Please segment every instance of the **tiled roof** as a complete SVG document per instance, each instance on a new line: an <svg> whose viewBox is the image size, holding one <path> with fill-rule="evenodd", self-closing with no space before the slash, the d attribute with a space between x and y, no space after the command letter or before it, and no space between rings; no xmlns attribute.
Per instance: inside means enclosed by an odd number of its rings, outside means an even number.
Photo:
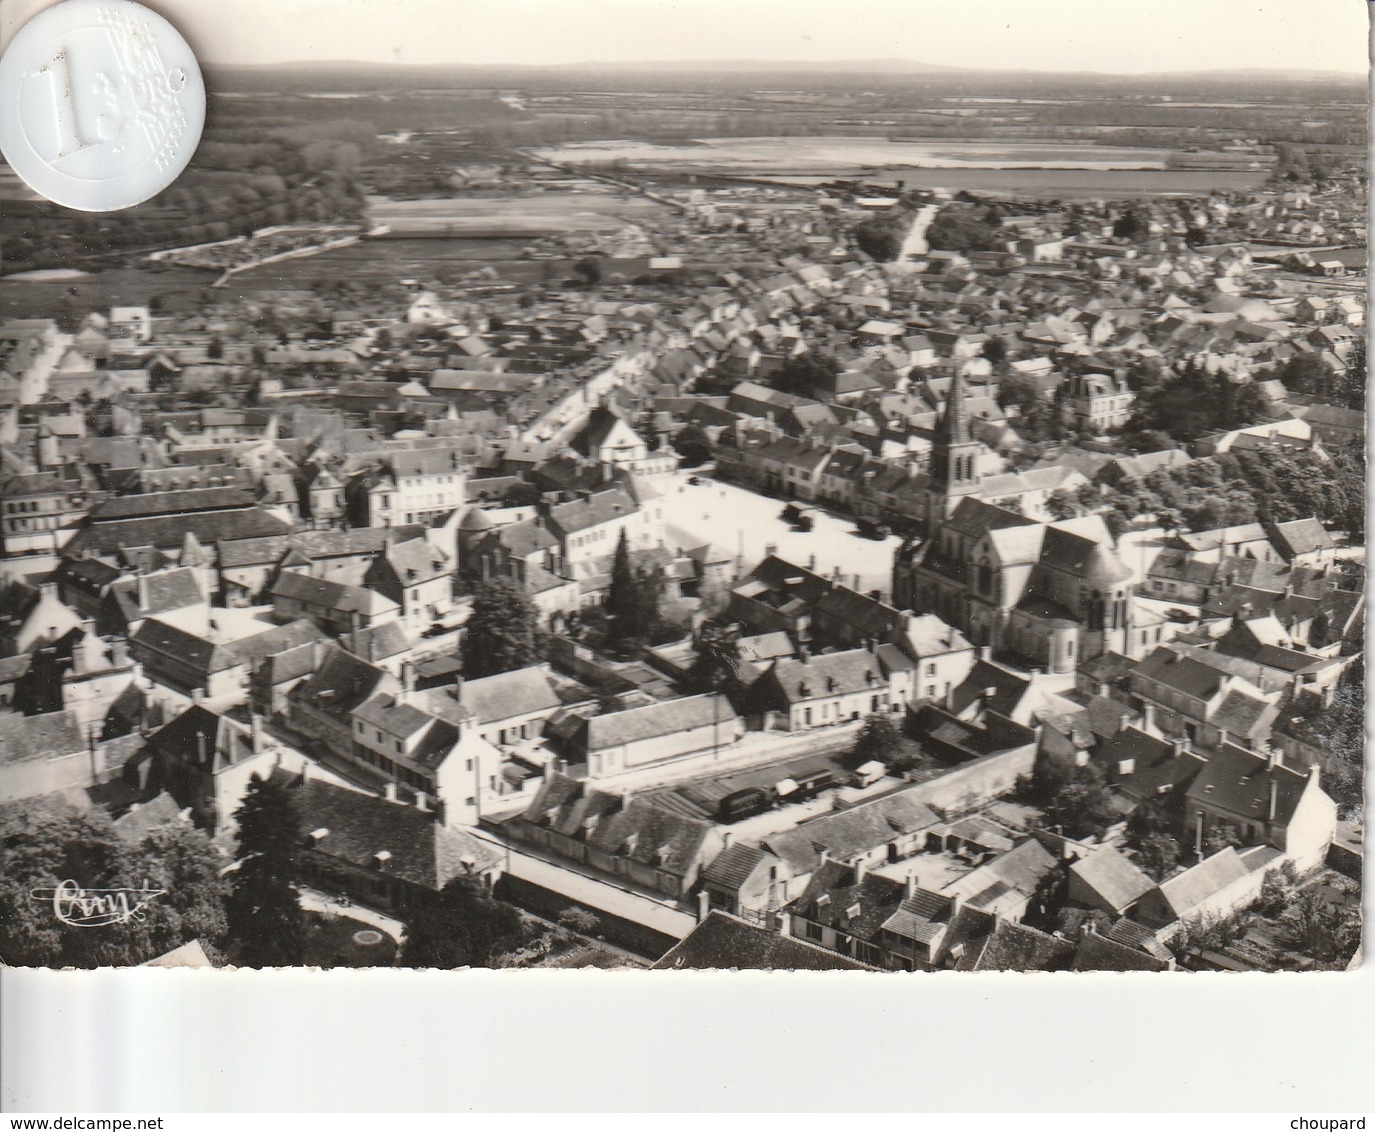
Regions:
<svg viewBox="0 0 1375 1132"><path fill-rule="evenodd" d="M698 926L654 964L654 969L761 970L798 970L802 971L867 970L865 966L838 953L745 921L718 910L714 910Z"/></svg>
<svg viewBox="0 0 1375 1132"><path fill-rule="evenodd" d="M729 846L704 868L701 875L703 881L725 889L736 889L748 879L759 865L771 855L756 847L740 843L736 843Z"/></svg>
<svg viewBox="0 0 1375 1132"><path fill-rule="evenodd" d="M316 673L290 693L290 700L299 700L340 720L348 720L353 710L374 694L380 684L388 678L386 673L338 647L331 646L327 650Z"/></svg>
<svg viewBox="0 0 1375 1132"><path fill-rule="evenodd" d="M77 717L73 712L65 711L30 716L12 715L6 716L0 726L0 765L59 758L86 751L86 740Z"/></svg>
<svg viewBox="0 0 1375 1132"><path fill-rule="evenodd" d="M92 522L151 517L173 514L179 515L203 511L219 511L251 507L254 501L251 494L238 487L212 487L177 491L155 492L110 498L92 508L90 516Z"/></svg>
<svg viewBox="0 0 1375 1132"><path fill-rule="evenodd" d="M552 686L547 669L543 666L536 666L464 681L460 690L460 699L482 725L528 713L542 711L554 711L562 702Z"/></svg>
<svg viewBox="0 0 1375 1132"><path fill-rule="evenodd" d="M1274 821L1282 827L1288 824L1309 781L1308 775L1278 763L1271 768L1266 757L1256 755L1230 744L1226 744L1211 754L1188 790L1190 800L1261 823L1268 822L1272 792L1275 805Z"/></svg>
<svg viewBox="0 0 1375 1132"><path fill-rule="evenodd" d="M81 528L64 548L64 554L72 558L84 551L94 554L113 554L125 547L179 548L189 532L204 546L226 541L285 534L290 528L285 521L256 506L231 510L205 511L144 518L134 518L91 523Z"/></svg>
<svg viewBox="0 0 1375 1132"><path fill-rule="evenodd" d="M336 612L357 612L373 616L399 608L394 601L370 589L340 583L286 570L278 576L270 591L272 598L280 597Z"/></svg>
<svg viewBox="0 0 1375 1132"><path fill-rule="evenodd" d="M1169 962L1095 932L1089 932L1080 940L1072 967L1073 971L1163 971L1169 969Z"/></svg>
<svg viewBox="0 0 1375 1132"><path fill-rule="evenodd" d="M1123 912L1154 886L1155 882L1118 851L1110 847L1101 847L1076 861L1070 867L1071 871L1117 913Z"/></svg>
<svg viewBox="0 0 1375 1132"><path fill-rule="evenodd" d="M659 702L643 707L596 716L586 720L585 733L586 748L590 752L706 726L727 725L738 718L733 708L724 696L706 694Z"/></svg>
<svg viewBox="0 0 1375 1132"><path fill-rule="evenodd" d="M588 844L604 852L625 857L671 874L683 876L699 861L705 842L714 830L714 824L668 811L642 799L632 799L625 806L607 813L587 835Z"/></svg>
<svg viewBox="0 0 1375 1132"><path fill-rule="evenodd" d="M774 663L771 673L789 704L810 700L871 690L877 693L886 688L877 657L866 649L860 648L842 652L816 655L805 661L782 657Z"/></svg>
<svg viewBox="0 0 1375 1132"><path fill-rule="evenodd" d="M797 872L807 872L814 868L824 848L836 860L846 860L937 824L939 819L934 811L912 794L911 788L804 822L793 829L765 836L763 846L784 860Z"/></svg>
<svg viewBox="0 0 1375 1132"><path fill-rule="evenodd" d="M291 791L304 831L329 830L313 842L314 851L427 889L438 890L456 876L480 875L500 862L501 854L495 847L458 828L442 826L431 813L313 779L296 784ZM390 855L379 862L377 855L383 851Z"/></svg>
<svg viewBox="0 0 1375 1132"><path fill-rule="evenodd" d="M966 953L956 966L962 971L1030 971L1061 969L1068 963L1075 946L1068 941L1049 935L1026 926L999 919L990 934Z"/></svg>
<svg viewBox="0 0 1375 1132"><path fill-rule="evenodd" d="M1159 885L1159 893L1177 919L1187 918L1198 906L1231 884L1247 876L1249 871L1233 847L1228 847Z"/></svg>

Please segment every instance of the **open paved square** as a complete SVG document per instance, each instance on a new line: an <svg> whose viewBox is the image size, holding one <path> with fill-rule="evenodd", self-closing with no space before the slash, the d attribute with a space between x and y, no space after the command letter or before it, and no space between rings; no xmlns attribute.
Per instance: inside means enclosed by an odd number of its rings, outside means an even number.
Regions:
<svg viewBox="0 0 1375 1132"><path fill-rule="evenodd" d="M748 571L772 551L787 560L828 576L839 568L842 583L865 592L877 589L886 597L890 591L892 557L901 540L897 535L879 541L857 535L855 520L816 508L814 530L807 532L798 530L780 516L787 501L704 478L696 485L688 484L689 472L657 481L664 494L664 517L670 536L697 546L706 541L740 557L742 569Z"/></svg>

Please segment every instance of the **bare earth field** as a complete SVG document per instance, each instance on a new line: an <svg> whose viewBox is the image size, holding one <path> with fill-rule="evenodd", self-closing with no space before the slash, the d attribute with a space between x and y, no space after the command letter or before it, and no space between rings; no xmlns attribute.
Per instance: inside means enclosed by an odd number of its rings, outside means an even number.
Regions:
<svg viewBox="0 0 1375 1132"><path fill-rule="evenodd" d="M594 184L588 192L532 194L500 199L469 197L396 201L381 196L369 199L369 217L374 224L387 226L398 236L440 233L462 236L498 236L516 232L533 236L571 232L609 232L662 211L662 207L642 197L607 192Z"/></svg>
<svg viewBox="0 0 1375 1132"><path fill-rule="evenodd" d="M761 137L757 138L707 138L696 144L666 145L634 141L597 141L536 150L536 156L562 163L623 161L637 169L686 173L694 170L814 185L833 178L862 175L871 180L905 183L907 187L966 189L1054 196L1146 196L1201 193L1213 189L1244 191L1262 182L1266 170L1233 169L1167 169L1175 150L1019 141L971 142L948 141L908 142L874 138L830 137Z"/></svg>

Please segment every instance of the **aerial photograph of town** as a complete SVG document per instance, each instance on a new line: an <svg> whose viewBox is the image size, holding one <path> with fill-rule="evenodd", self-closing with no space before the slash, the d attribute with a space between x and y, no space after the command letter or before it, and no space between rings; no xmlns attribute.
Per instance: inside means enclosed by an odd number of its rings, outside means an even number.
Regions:
<svg viewBox="0 0 1375 1132"><path fill-rule="evenodd" d="M766 41L756 4L741 2L741 23L709 58L667 39L653 59L576 44L586 62L444 54L443 25L412 30L439 45L395 58L338 32L200 58L209 101L203 137L187 170L154 198L114 213L75 212L45 200L0 164L0 965L13 967L628 968L912 972L1341 972L1360 964L1363 814L1368 91L1364 74L1290 48L1283 66L1146 60L1130 74L1027 54L1021 67L956 58L918 31L877 28L832 59ZM340 25L410 5L342 4ZM157 6L198 46L190 4Z"/></svg>

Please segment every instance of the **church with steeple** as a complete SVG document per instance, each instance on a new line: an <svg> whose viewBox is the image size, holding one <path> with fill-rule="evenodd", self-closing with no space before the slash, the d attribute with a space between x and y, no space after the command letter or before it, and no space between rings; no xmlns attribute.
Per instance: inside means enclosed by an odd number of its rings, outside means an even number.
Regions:
<svg viewBox="0 0 1375 1132"><path fill-rule="evenodd" d="M1084 477L1066 468L1047 468L1019 474L981 475L989 450L973 436L962 375L954 377L934 438L927 481L927 530L924 537L906 540L894 555L892 594L895 607L936 615L979 645L986 645L1025 667L1067 674L1085 661L1109 651L1129 653L1132 622L1132 575L1116 553L1114 542L1101 517L1093 515L1053 522L1039 516L1050 491L1076 487L1067 477Z"/></svg>
<svg viewBox="0 0 1375 1132"><path fill-rule="evenodd" d="M957 372L950 387L944 409L938 421L930 459L927 486L928 497L927 512L931 525L951 515L962 499L979 496L983 469L990 454L988 447L973 437L966 399L965 381L962 373Z"/></svg>

